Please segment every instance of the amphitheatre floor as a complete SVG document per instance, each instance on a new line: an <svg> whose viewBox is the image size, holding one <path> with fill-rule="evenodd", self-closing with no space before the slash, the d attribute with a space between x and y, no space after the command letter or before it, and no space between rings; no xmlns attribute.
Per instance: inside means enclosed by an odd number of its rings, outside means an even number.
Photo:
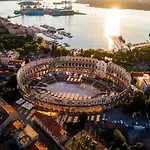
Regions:
<svg viewBox="0 0 150 150"><path fill-rule="evenodd" d="M64 82L57 82L49 85L48 84L46 88L45 86L45 89L50 91L54 93L64 93L69 94L67 93L74 94L78 94L80 96L91 96L89 97L95 96L95 95L100 93L99 89L96 88L91 86L91 85L84 83L79 84L75 84Z"/></svg>

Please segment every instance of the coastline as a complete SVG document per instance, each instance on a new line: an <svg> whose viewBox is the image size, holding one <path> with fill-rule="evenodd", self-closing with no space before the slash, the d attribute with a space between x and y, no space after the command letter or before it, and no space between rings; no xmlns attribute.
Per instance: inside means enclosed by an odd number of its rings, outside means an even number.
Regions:
<svg viewBox="0 0 150 150"><path fill-rule="evenodd" d="M110 9L115 8L119 8L121 10L137 10L146 11L150 11L150 3L146 4L148 3L130 3L132 2L128 3L123 3L125 4L119 3L112 3L111 4L112 0L107 0L104 2L95 2L94 0L94 2L90 0L76 0L76 2L74 3L81 4L88 4L90 8L91 7L98 8ZM111 1L110 3L108 2Z"/></svg>

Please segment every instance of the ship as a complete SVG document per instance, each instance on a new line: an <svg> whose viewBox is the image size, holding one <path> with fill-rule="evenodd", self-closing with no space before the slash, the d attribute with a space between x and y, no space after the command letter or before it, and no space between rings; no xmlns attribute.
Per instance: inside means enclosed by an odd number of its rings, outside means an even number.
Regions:
<svg viewBox="0 0 150 150"><path fill-rule="evenodd" d="M75 14L74 10L68 9L58 9L56 8L52 10L51 13L52 16L63 16L74 15Z"/></svg>

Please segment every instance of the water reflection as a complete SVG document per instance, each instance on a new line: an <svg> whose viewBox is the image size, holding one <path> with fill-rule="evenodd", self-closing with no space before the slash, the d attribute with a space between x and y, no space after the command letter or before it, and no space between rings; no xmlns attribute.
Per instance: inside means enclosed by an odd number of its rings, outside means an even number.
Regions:
<svg viewBox="0 0 150 150"><path fill-rule="evenodd" d="M121 11L120 10L115 8L116 9L112 9L108 11L107 12L105 26L105 36L119 35L120 33L120 19L121 13L120 15Z"/></svg>
<svg viewBox="0 0 150 150"><path fill-rule="evenodd" d="M109 36L115 36L120 35L120 23L121 11L119 9L115 8L113 9L111 9L108 11L107 12L105 23L105 36L107 37L108 41L108 47L110 50L113 46L113 43L112 42L109 38Z"/></svg>

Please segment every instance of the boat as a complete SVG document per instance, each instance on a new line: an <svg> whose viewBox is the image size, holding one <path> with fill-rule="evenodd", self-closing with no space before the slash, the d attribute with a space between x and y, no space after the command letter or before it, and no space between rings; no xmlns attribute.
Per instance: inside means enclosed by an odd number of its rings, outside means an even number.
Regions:
<svg viewBox="0 0 150 150"><path fill-rule="evenodd" d="M32 8L34 9L30 9L24 13L27 15L32 16L37 16L44 15L44 13L43 8Z"/></svg>
<svg viewBox="0 0 150 150"><path fill-rule="evenodd" d="M70 45L68 43L64 43L64 47L69 47Z"/></svg>
<svg viewBox="0 0 150 150"><path fill-rule="evenodd" d="M56 28L51 26L49 26L48 31L48 32L55 33L57 32Z"/></svg>
<svg viewBox="0 0 150 150"><path fill-rule="evenodd" d="M20 14L22 12L20 10L16 10L15 9L14 14Z"/></svg>
<svg viewBox="0 0 150 150"><path fill-rule="evenodd" d="M58 28L57 31L65 30L64 29L64 28Z"/></svg>
<svg viewBox="0 0 150 150"><path fill-rule="evenodd" d="M51 15L54 16L63 16L74 15L75 14L74 10L68 9L60 9L54 8L53 10L52 8Z"/></svg>

